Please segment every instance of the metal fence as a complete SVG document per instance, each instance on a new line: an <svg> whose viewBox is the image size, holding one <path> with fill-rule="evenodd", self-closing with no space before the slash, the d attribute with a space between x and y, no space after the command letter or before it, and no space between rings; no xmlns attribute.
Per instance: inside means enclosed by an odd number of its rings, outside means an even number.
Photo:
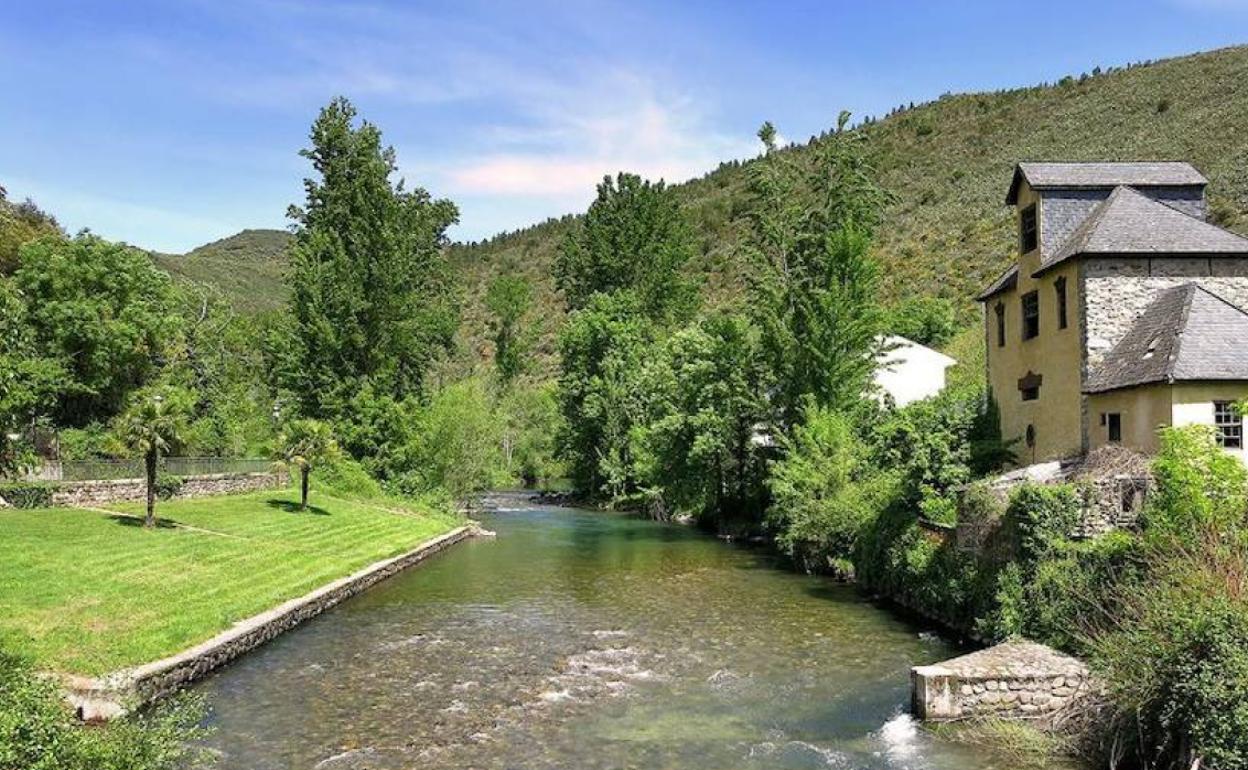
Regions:
<svg viewBox="0 0 1248 770"><path fill-rule="evenodd" d="M28 475L28 480L55 481L83 481L141 478L146 474L143 459L121 460L48 461ZM248 458L191 457L161 457L159 472L180 476L196 476L222 474L262 473L272 470L272 460Z"/></svg>

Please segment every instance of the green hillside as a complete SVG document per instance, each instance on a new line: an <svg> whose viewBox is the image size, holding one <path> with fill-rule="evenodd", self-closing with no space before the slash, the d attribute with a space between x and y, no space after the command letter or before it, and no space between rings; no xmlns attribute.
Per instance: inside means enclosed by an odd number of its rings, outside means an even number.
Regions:
<svg viewBox="0 0 1248 770"><path fill-rule="evenodd" d="M885 265L885 289L888 300L914 293L946 296L962 303L967 321L974 317L971 297L1011 261L1015 242L1010 212L1002 204L1014 162L1029 159L1074 160L1182 159L1192 162L1209 177L1214 216L1223 225L1248 234L1248 91L1248 48L1240 47L1082 76L1078 73L1056 84L991 93L950 95L867 125L883 184L897 199L889 209L877 249ZM747 204L748 163L729 163L704 177L676 187L701 248L688 269L702 281L710 304L730 303L739 296L743 267L738 250ZM539 314L547 328L556 328L551 312L560 309L549 272L559 241L576 218L565 217L479 244L455 247L452 256L467 281L464 336L470 350L485 349L481 298L489 277L502 270L527 274L539 287ZM804 144L786 151L809 157L811 148Z"/></svg>
<svg viewBox="0 0 1248 770"><path fill-rule="evenodd" d="M1066 78L1059 83L991 93L953 95L891 115L858 129L870 133L882 182L897 199L889 209L877 249L886 267L886 299L917 293L947 296L960 302L968 322L975 312L970 297L1009 263L1016 239L1003 200L1014 162L1026 159L1077 160L1180 159L1192 162L1209 177L1214 216L1222 225L1248 233L1248 90L1248 48L1241 47ZM450 255L465 283L464 325L461 334L466 362L488 353L483 299L489 278L503 271L529 276L539 291L533 318L543 330L540 352L550 354L562 309L549 273L559 242L577 217L566 216L477 244L453 245ZM707 303L720 306L739 298L744 267L738 249L749 204L746 188L749 163L729 162L707 175L675 187L700 248L687 269L701 282ZM219 286L238 308L251 311L274 307L281 299L280 274L288 233L253 229L202 247L182 257L160 256L158 261L177 276ZM812 147L803 144L784 151L809 158Z"/></svg>
<svg viewBox="0 0 1248 770"><path fill-rule="evenodd" d="M197 248L184 255L153 254L156 263L179 280L212 286L220 290L236 309L245 313L261 312L279 307L287 297L281 276L286 264L286 250L291 237L289 233L280 230L256 229L242 232Z"/></svg>

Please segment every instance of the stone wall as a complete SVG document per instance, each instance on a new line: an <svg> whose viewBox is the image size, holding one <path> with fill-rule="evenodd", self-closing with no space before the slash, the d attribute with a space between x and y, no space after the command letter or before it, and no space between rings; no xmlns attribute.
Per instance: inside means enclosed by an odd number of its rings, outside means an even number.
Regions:
<svg viewBox="0 0 1248 770"><path fill-rule="evenodd" d="M1085 258L1082 275L1087 353L1085 373L1096 367L1111 348L1122 339L1131 326L1163 290L1192 281L1239 307L1248 309L1248 260L1240 258L1149 257Z"/></svg>
<svg viewBox="0 0 1248 770"><path fill-rule="evenodd" d="M381 581L456 543L481 532L475 525L468 525L439 536L400 556L378 562L301 597L284 603L273 609L238 623L230 629L207 641L172 657L98 678L67 676L65 682L68 699L80 719L93 722L109 720L170 694L239 656L257 647Z"/></svg>
<svg viewBox="0 0 1248 770"><path fill-rule="evenodd" d="M1096 691L1096 685L1082 661L1040 644L1024 640L1015 640L935 665L914 667L911 672L912 690L912 708L918 719L944 721L988 717L1014 719L1033 719L1048 723L1068 710L1079 708L1083 700Z"/></svg>
<svg viewBox="0 0 1248 770"><path fill-rule="evenodd" d="M146 495L146 483L144 479L120 479L56 483L52 496L52 504L58 506L83 507L97 506L120 501L144 500ZM287 484L287 476L277 473L253 473L249 474L219 474L183 477L183 484L176 498L190 498L239 493L279 488Z"/></svg>

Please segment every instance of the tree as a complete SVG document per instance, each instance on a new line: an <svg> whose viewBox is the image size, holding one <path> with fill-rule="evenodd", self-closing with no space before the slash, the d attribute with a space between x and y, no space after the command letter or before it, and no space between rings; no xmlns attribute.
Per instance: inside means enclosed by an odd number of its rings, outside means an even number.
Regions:
<svg viewBox="0 0 1248 770"><path fill-rule="evenodd" d="M753 317L761 330L765 352L778 382L777 405L785 422L796 421L808 397L819 405L844 411L863 395L874 369L882 318L877 297L879 268L869 249L888 197L874 181L874 172L866 158L864 133L843 130L849 115L843 112L837 132L819 142L812 167L802 168L795 159L773 154L755 164L751 187L755 201L747 250L756 268L751 287Z"/></svg>
<svg viewBox="0 0 1248 770"><path fill-rule="evenodd" d="M888 331L923 345L938 347L948 342L958 330L955 306L948 299L937 297L912 297L904 300L895 308L887 322Z"/></svg>
<svg viewBox="0 0 1248 770"><path fill-rule="evenodd" d="M770 153L776 149L776 143L777 131L771 121L765 121L757 132L757 136L764 146L766 153Z"/></svg>
<svg viewBox="0 0 1248 770"><path fill-rule="evenodd" d="M614 180L608 176L597 186L597 196L582 221L570 231L560 247L554 266L556 282L572 309L585 308L595 293L633 292L638 297L641 311L655 320L679 317L691 308L693 296L691 286L680 278L679 271L692 254L690 240L679 204L663 182L652 183L632 174L620 173Z"/></svg>
<svg viewBox="0 0 1248 770"><path fill-rule="evenodd" d="M170 277L156 268L149 257L139 250L83 233L71 240L48 236L23 245L13 281L24 302L32 343L37 351L59 363L65 374L63 386L47 410L59 425L79 426L110 419L120 411L132 391L148 382L156 372L167 347L180 328Z"/></svg>
<svg viewBox="0 0 1248 770"><path fill-rule="evenodd" d="M782 459L773 465L768 480L772 501L767 514L768 523L776 534L777 544L807 571L834 569L844 574L852 574L851 560L861 531L880 511L892 495L895 475L877 471L872 466L867 445L856 435L851 419L825 408L810 407L789 435L781 435Z"/></svg>
<svg viewBox="0 0 1248 770"><path fill-rule="evenodd" d="M18 472L33 463L34 457L26 435L28 428L47 417L59 391L63 386L65 372L60 361L43 355L35 344L32 330L26 320L26 307L12 282L0 276L0 476Z"/></svg>
<svg viewBox="0 0 1248 770"><path fill-rule="evenodd" d="M303 207L290 207L289 216L296 222L288 272L297 360L289 385L299 399L304 413L315 418L333 417L366 380L379 390L400 399L420 394L428 367L437 355L449 347L458 322L457 300L445 255L446 229L457 220L458 211L451 201L432 198L426 190L389 181L396 168L394 149L383 146L380 129L366 121L355 127L356 109L346 100L338 97L323 109L311 129L311 147L300 152L312 163L316 176L305 180L306 201Z"/></svg>
<svg viewBox="0 0 1248 770"><path fill-rule="evenodd" d="M296 468L300 475L300 510L306 510L308 505L309 477L314 468L323 463L331 462L340 457L341 451L328 424L314 419L298 419L290 422L285 432L279 439L281 454L278 464L278 468Z"/></svg>
<svg viewBox="0 0 1248 770"><path fill-rule="evenodd" d="M617 498L636 492L636 480L629 435L645 413L645 397L638 375L656 339L655 325L639 311L637 299L630 293L616 295L596 294L585 308L572 312L559 335L560 358L559 401L563 418L559 440L560 451L577 490Z"/></svg>
<svg viewBox="0 0 1248 770"><path fill-rule="evenodd" d="M487 290L486 305L492 316L491 323L494 332L495 354L495 365L501 382L505 388L522 372L530 343L520 328L521 320L532 304L532 287L524 277L503 274L496 277Z"/></svg>
<svg viewBox="0 0 1248 770"><path fill-rule="evenodd" d="M9 275L17 266L20 247L26 243L46 235L63 236L61 228L53 217L40 209L29 199L21 203L15 204L9 201L5 189L0 185L0 274Z"/></svg>
<svg viewBox="0 0 1248 770"><path fill-rule="evenodd" d="M744 517L761 507L761 482L765 462L757 429L766 417L765 392L769 384L759 356L755 330L740 316L713 316L677 331L652 355L640 374L646 398L646 420L632 431L631 441L641 483L650 493L654 512L684 512L721 524Z"/></svg>
<svg viewBox="0 0 1248 770"><path fill-rule="evenodd" d="M183 427L187 408L187 399L185 394L167 390L140 394L118 419L116 429L119 438L127 447L143 455L145 466L146 490L146 514L144 526L151 529L155 524L155 501L158 465L161 455L168 453L181 442L180 432Z"/></svg>

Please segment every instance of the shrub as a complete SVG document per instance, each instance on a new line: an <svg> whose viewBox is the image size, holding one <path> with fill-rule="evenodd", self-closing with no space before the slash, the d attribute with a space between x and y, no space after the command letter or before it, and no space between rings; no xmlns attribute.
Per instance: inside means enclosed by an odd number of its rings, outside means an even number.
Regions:
<svg viewBox="0 0 1248 770"><path fill-rule="evenodd" d="M1096 639L1094 661L1109 684L1115 716L1112 722L1113 743L1129 751L1126 761L1157 768L1238 768L1248 766L1248 580L1244 571L1248 550L1242 542L1229 547L1216 532L1206 532L1192 550L1153 549L1148 579L1135 582L1126 593L1120 620Z"/></svg>
<svg viewBox="0 0 1248 770"><path fill-rule="evenodd" d="M1235 458L1218 447L1210 428L1202 426L1163 429L1161 436L1161 446L1152 468L1156 486L1145 509L1144 526L1155 534L1183 537L1188 533L1207 530L1211 526L1218 529L1236 528L1242 525L1248 505L1248 470Z"/></svg>
<svg viewBox="0 0 1248 770"><path fill-rule="evenodd" d="M159 472L156 479L155 493L158 498L162 500L169 500L180 494L184 485L184 479L176 475L163 472Z"/></svg>
<svg viewBox="0 0 1248 770"><path fill-rule="evenodd" d="M55 486L51 484L32 482L12 482L0 484L0 497L14 507L21 509L32 509L50 507L52 503L52 497Z"/></svg>
<svg viewBox="0 0 1248 770"><path fill-rule="evenodd" d="M199 701L179 697L143 715L124 718L102 727L87 728L78 723L53 681L36 675L28 663L0 651L0 768L21 768L25 770L171 770L201 766L207 758L205 751L189 743L204 733L196 725L203 714Z"/></svg>
<svg viewBox="0 0 1248 770"><path fill-rule="evenodd" d="M768 482L773 501L768 511L768 524L777 531L777 544L809 572L847 564L862 528L876 516L893 495L892 478L872 470L867 462L864 446L845 417L826 409L810 408L805 413L804 423L794 429L791 436L782 439L786 456L773 466Z"/></svg>
<svg viewBox="0 0 1248 770"><path fill-rule="evenodd" d="M318 474L325 485L345 494L367 498L378 497L382 492L381 485L368 472L361 463L344 454L330 460L322 465L318 470Z"/></svg>
<svg viewBox="0 0 1248 770"><path fill-rule="evenodd" d="M1069 485L1044 485L1032 483L1025 483L1017 488L1011 495L1006 512L1006 521L1012 536L1017 558L1026 565L1031 565L1054 552L1069 536L1081 519L1082 499L1077 489Z"/></svg>

